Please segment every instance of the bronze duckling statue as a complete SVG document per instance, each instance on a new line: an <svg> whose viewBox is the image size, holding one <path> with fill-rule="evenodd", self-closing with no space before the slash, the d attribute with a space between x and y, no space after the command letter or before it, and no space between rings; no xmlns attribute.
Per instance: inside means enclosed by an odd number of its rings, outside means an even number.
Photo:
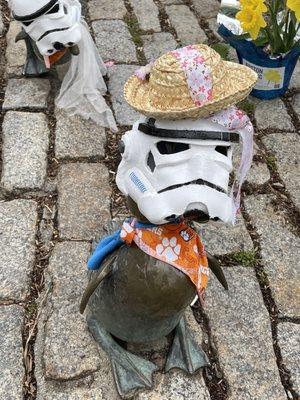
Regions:
<svg viewBox="0 0 300 400"><path fill-rule="evenodd" d="M90 281L82 298L80 309L81 313L88 307L87 320L89 328L95 339L106 352L111 360L112 368L118 392L123 397L131 396L138 389L152 387L152 375L158 368L155 364L127 351L121 343L127 342L136 343L143 343L155 341L169 335L173 330L175 334L165 367L165 371L175 368L179 368L190 374L196 373L198 369L209 365L208 358L193 338L192 334L187 328L183 314L196 296L196 289L192 282L184 273L165 262L150 256L135 245L131 246L123 244L105 258L99 271L91 271L90 276ZM227 290L227 283L222 271L216 259L209 255L209 265L223 285ZM131 211L144 223L149 223L140 213L134 201L129 198L128 203ZM112 233L118 226L117 222L112 222L106 227L107 233ZM194 212L193 217L199 216L203 219L204 213Z"/></svg>

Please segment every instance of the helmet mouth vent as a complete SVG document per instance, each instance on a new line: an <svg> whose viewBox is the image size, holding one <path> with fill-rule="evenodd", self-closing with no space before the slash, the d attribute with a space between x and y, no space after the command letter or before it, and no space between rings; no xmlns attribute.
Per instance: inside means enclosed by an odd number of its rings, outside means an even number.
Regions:
<svg viewBox="0 0 300 400"><path fill-rule="evenodd" d="M226 194L227 192L222 188L212 183L202 179L198 179L186 183L178 184L167 187L157 192L160 194L164 192L172 190L185 186L192 185L192 184L195 185L207 186L216 190L219 192Z"/></svg>

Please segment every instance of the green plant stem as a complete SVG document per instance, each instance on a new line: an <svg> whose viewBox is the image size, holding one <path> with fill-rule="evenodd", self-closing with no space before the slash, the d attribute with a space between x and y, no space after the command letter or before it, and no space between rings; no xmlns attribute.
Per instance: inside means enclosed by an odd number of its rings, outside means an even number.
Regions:
<svg viewBox="0 0 300 400"><path fill-rule="evenodd" d="M287 35L288 28L290 16L290 10L288 10L286 15L285 24L285 35Z"/></svg>
<svg viewBox="0 0 300 400"><path fill-rule="evenodd" d="M281 35L280 29L278 25L277 18L277 14L273 8L272 9L273 2L270 3L272 4L268 4L269 12L270 10L271 25L273 29L274 35L275 36L273 36L269 26L268 26L264 29L268 30L268 35L273 38L275 39L270 41L270 46L272 54L277 53L281 53L283 49L284 52L284 44Z"/></svg>

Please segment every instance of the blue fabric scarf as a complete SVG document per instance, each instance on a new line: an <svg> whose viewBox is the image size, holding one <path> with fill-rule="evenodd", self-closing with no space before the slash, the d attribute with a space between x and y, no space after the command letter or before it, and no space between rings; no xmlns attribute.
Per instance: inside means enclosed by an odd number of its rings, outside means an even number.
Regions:
<svg viewBox="0 0 300 400"><path fill-rule="evenodd" d="M111 235L105 237L100 241L89 260L87 264L89 270L98 270L101 266L102 263L107 256L120 247L126 243L120 238L121 229L119 229ZM134 228L152 228L157 226L149 223L143 223L136 221ZM133 218L125 220L129 223L132 223Z"/></svg>

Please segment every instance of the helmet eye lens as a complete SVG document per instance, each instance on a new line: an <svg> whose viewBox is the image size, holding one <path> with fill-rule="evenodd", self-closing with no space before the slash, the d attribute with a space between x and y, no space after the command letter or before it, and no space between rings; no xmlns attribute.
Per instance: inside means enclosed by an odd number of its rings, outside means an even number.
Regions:
<svg viewBox="0 0 300 400"><path fill-rule="evenodd" d="M165 155L168 154L173 154L185 151L189 149L190 148L189 144L175 142L161 141L157 143L157 148L160 153Z"/></svg>
<svg viewBox="0 0 300 400"><path fill-rule="evenodd" d="M156 166L154 158L152 152L150 151L148 155L147 162L148 167L150 168L151 172L154 172Z"/></svg>
<svg viewBox="0 0 300 400"><path fill-rule="evenodd" d="M23 21L23 23L22 21L23 25L28 26L34 21L32 20L28 21Z"/></svg>
<svg viewBox="0 0 300 400"><path fill-rule="evenodd" d="M221 154L227 157L228 155L229 146L216 146L215 151L216 151Z"/></svg>
<svg viewBox="0 0 300 400"><path fill-rule="evenodd" d="M54 5L55 6L51 8L46 14L54 14L58 13L60 8L58 3Z"/></svg>

